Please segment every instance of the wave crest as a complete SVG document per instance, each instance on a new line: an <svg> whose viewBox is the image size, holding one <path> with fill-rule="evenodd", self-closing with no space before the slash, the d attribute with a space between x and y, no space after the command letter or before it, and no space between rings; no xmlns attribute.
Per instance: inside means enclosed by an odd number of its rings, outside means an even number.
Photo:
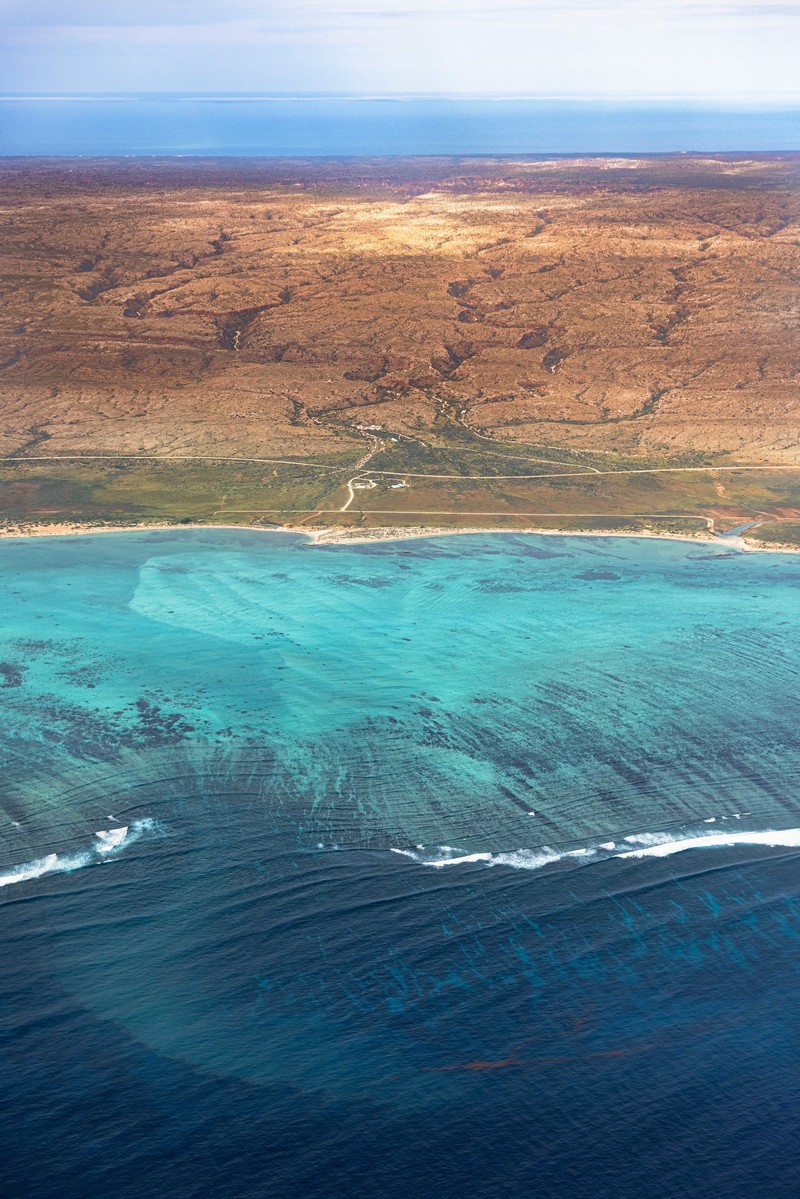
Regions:
<svg viewBox="0 0 800 1199"><path fill-rule="evenodd" d="M620 843L610 840L591 845L560 851L547 846L511 851L462 853L450 846L439 846L432 855L419 846L416 850L393 848L392 852L409 858L421 865L437 869L468 864L503 865L517 869L536 870L548 865L571 860L577 863L585 863L612 858L633 859L669 856L694 849L708 849L743 845L800 848L800 827L780 830L738 831L691 834L685 831L679 833L643 833L626 836ZM728 817L704 819L701 823L715 823Z"/></svg>
<svg viewBox="0 0 800 1199"><path fill-rule="evenodd" d="M60 854L52 853L38 859L12 867L0 875L0 888L36 879L48 874L68 873L109 858L125 849L146 834L156 831L158 827L152 818L141 818L128 826L96 831L94 843L86 850L70 854Z"/></svg>

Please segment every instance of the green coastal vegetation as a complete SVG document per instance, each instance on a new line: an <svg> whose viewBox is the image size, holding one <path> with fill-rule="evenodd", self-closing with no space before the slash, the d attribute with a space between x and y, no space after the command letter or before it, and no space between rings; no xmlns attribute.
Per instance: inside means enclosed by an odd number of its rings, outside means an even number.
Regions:
<svg viewBox="0 0 800 1199"><path fill-rule="evenodd" d="M752 521L761 522L746 534L769 544L800 544L800 522L790 519L800 507L800 468L741 465L724 456L689 454L667 459L569 450L561 447L493 442L475 435L440 439L433 445L382 431L350 440L347 450L312 458L176 456L102 455L4 458L0 463L0 506L6 528L69 523L131 525L150 522L359 528L470 527L649 530L675 533L722 532Z"/></svg>

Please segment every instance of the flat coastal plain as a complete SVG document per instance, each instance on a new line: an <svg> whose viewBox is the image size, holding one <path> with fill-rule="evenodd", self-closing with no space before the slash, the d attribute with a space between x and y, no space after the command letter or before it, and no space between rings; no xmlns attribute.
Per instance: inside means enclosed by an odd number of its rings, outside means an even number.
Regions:
<svg viewBox="0 0 800 1199"><path fill-rule="evenodd" d="M800 244L799 155L764 154L564 159L5 159L0 166L0 516L10 530L64 522L272 524L310 528L524 527L702 533L758 522L749 533L770 545L800 538L800 385L798 381Z"/></svg>

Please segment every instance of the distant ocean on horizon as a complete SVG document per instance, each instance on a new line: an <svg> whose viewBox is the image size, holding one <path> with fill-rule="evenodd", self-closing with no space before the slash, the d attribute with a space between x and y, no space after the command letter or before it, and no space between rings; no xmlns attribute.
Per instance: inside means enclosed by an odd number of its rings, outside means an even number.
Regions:
<svg viewBox="0 0 800 1199"><path fill-rule="evenodd" d="M103 156L136 155L267 156L628 154L682 152L800 151L800 107L708 105L673 103L471 98L465 99L147 95L91 97L0 97L0 156Z"/></svg>

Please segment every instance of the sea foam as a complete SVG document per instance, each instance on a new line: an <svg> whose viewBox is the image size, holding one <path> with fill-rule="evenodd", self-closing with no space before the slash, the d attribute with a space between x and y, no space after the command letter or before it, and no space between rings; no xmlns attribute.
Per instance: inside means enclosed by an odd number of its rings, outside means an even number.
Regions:
<svg viewBox="0 0 800 1199"><path fill-rule="evenodd" d="M391 852L410 858L423 866L437 869L475 863L483 863L490 866L505 865L513 868L534 870L567 858L585 857L594 853L593 849L579 849L561 853L546 847L539 849L521 849L503 852L478 852L463 854L451 847L441 846L434 851L435 856L426 855L424 851L420 852L397 848L392 848Z"/></svg>
<svg viewBox="0 0 800 1199"><path fill-rule="evenodd" d="M94 842L88 849L69 854L52 853L38 859L8 868L0 876L0 888L23 882L37 879L48 874L69 873L105 859L122 851L146 834L156 831L158 827L152 818L141 818L128 826L96 831Z"/></svg>
<svg viewBox="0 0 800 1199"><path fill-rule="evenodd" d="M534 870L560 862L586 863L613 858L631 859L669 856L694 849L709 849L742 845L800 848L800 827L780 830L712 832L690 835L686 830L678 834L659 832L628 835L619 843L611 840L562 851L546 846L510 851L463 853L451 846L441 846L426 852L421 846L416 850L392 848L392 852L409 858L421 865L435 869L479 863L489 866L506 866L517 869ZM700 823L717 822L715 817Z"/></svg>
<svg viewBox="0 0 800 1199"><path fill-rule="evenodd" d="M98 843L96 847L96 852L106 854L111 852L124 846L130 833L129 825L107 830L101 830L96 833L96 838Z"/></svg>
<svg viewBox="0 0 800 1199"><path fill-rule="evenodd" d="M769 847L787 847L800 848L800 828L792 829L737 832L704 835L674 839L659 839L655 837L626 837L625 841L637 847L619 854L624 858L661 857L699 848L726 847L737 845L761 845Z"/></svg>

